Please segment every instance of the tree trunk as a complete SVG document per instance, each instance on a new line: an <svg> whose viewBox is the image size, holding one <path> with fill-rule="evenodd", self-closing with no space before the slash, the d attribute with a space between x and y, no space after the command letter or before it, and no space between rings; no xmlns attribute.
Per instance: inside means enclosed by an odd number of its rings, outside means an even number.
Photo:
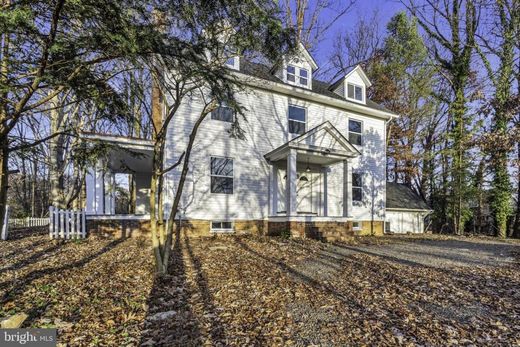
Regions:
<svg viewBox="0 0 520 347"><path fill-rule="evenodd" d="M36 217L36 202L37 182L37 161L33 159L33 165L31 187L31 215L32 217Z"/></svg>
<svg viewBox="0 0 520 347"><path fill-rule="evenodd" d="M8 168L8 158L9 154L7 138L3 138L0 144L0 227L3 226L4 222L6 208L7 202L8 176L9 175Z"/></svg>
<svg viewBox="0 0 520 347"><path fill-rule="evenodd" d="M49 153L50 157L49 162L50 198L51 205L60 208L66 208L66 204L65 200L63 171L64 159L63 157L64 135L59 135L52 138L49 142ZM51 100L50 123L50 133L52 134L61 130L63 118L63 112L57 108L59 107L58 95Z"/></svg>
<svg viewBox="0 0 520 347"><path fill-rule="evenodd" d="M516 206L516 213L514 225L512 235L512 237L516 238L520 238L520 142L518 142L517 145L517 158L518 164L517 171L518 169L517 176L517 189L516 193L517 197Z"/></svg>

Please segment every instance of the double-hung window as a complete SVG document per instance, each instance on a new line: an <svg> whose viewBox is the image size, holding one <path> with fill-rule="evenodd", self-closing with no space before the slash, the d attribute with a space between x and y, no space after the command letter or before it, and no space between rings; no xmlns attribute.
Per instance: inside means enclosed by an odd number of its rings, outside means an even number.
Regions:
<svg viewBox="0 0 520 347"><path fill-rule="evenodd" d="M289 82L293 82L293 84L296 80L296 67L291 65L288 65L287 68L287 81Z"/></svg>
<svg viewBox="0 0 520 347"><path fill-rule="evenodd" d="M230 107L223 104L221 104L218 108L211 112L211 119L214 120L222 121L227 122L234 122L234 117L235 113L233 109L233 108Z"/></svg>
<svg viewBox="0 0 520 347"><path fill-rule="evenodd" d="M363 87L360 86L355 84L349 83L347 85L347 98L363 102L364 101L363 92Z"/></svg>
<svg viewBox="0 0 520 347"><path fill-rule="evenodd" d="M306 69L297 67L292 65L288 65L287 67L287 71L286 78L288 83L299 85L307 87L309 83L309 71Z"/></svg>
<svg viewBox="0 0 520 347"><path fill-rule="evenodd" d="M352 144L361 146L362 144L362 122L357 120L349 119L349 140Z"/></svg>
<svg viewBox="0 0 520 347"><path fill-rule="evenodd" d="M301 134L305 133L306 129L306 109L297 106L289 105L289 112L288 117L289 125L288 123L289 129L289 133L294 134Z"/></svg>
<svg viewBox="0 0 520 347"><path fill-rule="evenodd" d="M363 178L361 173L352 173L352 201L355 202L361 202L363 199Z"/></svg>
<svg viewBox="0 0 520 347"><path fill-rule="evenodd" d="M211 157L211 193L228 194L233 194L233 159L229 158L219 157Z"/></svg>

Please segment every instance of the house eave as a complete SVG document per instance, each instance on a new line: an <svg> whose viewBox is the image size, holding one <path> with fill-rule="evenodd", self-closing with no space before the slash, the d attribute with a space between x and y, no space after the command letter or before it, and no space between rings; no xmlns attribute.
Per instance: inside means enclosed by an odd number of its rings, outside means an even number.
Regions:
<svg viewBox="0 0 520 347"><path fill-rule="evenodd" d="M148 151L153 150L154 146L154 142L150 140L121 136L105 134L91 133L84 132L80 134L80 138L93 141L105 142L121 146L123 146L128 149L135 150L139 150Z"/></svg>
<svg viewBox="0 0 520 347"><path fill-rule="evenodd" d="M254 88L270 91L274 91L283 94L288 95L331 106L347 111L362 113L362 114L385 120L391 120L399 117L399 115L389 112L382 111L367 107L362 104L356 104L316 93L311 91L278 82L270 81L239 72L232 71L233 74L240 74L240 77L245 76L244 84Z"/></svg>
<svg viewBox="0 0 520 347"><path fill-rule="evenodd" d="M432 213L433 211L434 210L428 209L418 209L400 208L388 208L387 206L386 211L397 212L417 212Z"/></svg>

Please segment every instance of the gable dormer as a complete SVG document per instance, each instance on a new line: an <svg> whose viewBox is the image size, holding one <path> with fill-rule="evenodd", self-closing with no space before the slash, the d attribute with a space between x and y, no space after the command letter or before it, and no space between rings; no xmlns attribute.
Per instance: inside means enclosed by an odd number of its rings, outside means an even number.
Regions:
<svg viewBox="0 0 520 347"><path fill-rule="evenodd" d="M370 81L360 65L358 65L351 70L343 77L334 83L332 85L330 89L337 94L350 101L359 103L366 104L366 92L368 88L372 85Z"/></svg>
<svg viewBox="0 0 520 347"><path fill-rule="evenodd" d="M318 69L318 65L314 59L303 45L300 42L295 54L291 56L285 56L281 64L275 66L274 74L282 81L287 84L305 88L308 89L312 89L312 83L313 73Z"/></svg>

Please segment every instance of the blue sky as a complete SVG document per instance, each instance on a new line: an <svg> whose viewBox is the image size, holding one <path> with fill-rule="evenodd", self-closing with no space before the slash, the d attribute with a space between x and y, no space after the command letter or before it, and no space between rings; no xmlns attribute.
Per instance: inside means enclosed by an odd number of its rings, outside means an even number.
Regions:
<svg viewBox="0 0 520 347"><path fill-rule="evenodd" d="M380 29L384 31L387 21L397 12L405 9L403 5L398 1L392 0L357 0L352 9L327 32L324 39L319 44L314 58L315 58L320 66L325 64L331 52L334 39L338 33L349 31L354 27L359 18L371 17L376 9L380 22ZM325 20L330 13L322 13L322 19ZM312 4L315 0L310 0Z"/></svg>

